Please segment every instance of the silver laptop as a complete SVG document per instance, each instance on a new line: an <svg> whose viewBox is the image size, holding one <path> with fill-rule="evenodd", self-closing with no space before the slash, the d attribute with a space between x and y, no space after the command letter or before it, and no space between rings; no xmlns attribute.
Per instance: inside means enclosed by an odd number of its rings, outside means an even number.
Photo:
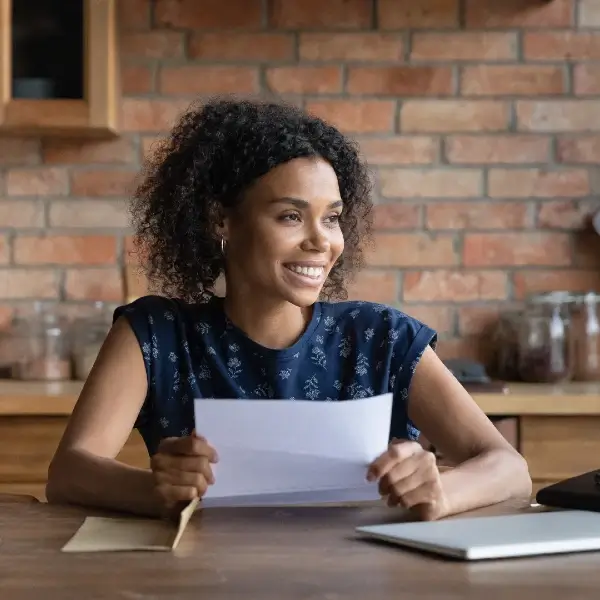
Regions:
<svg viewBox="0 0 600 600"><path fill-rule="evenodd" d="M471 561L477 560L592 551L600 551L600 513L573 510L555 511L484 517L458 518L429 522L411 522L362 526L355 529L360 536L450 557Z"/></svg>

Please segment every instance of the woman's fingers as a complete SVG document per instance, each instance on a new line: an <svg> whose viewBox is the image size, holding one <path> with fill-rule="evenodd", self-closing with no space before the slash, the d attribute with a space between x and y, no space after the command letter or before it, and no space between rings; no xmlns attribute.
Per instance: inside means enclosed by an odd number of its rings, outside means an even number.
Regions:
<svg viewBox="0 0 600 600"><path fill-rule="evenodd" d="M372 462L367 471L367 480L372 481L382 478L388 474L397 464L402 462L414 455L424 450L418 442L407 441L391 442L387 450Z"/></svg>
<svg viewBox="0 0 600 600"><path fill-rule="evenodd" d="M204 456L212 463L218 462L218 456L216 450L209 444L205 438L194 436L187 436L179 438L166 438L161 441L158 450L158 454L189 456Z"/></svg>
<svg viewBox="0 0 600 600"><path fill-rule="evenodd" d="M401 462L395 464L388 472L385 476L380 479L379 486L379 493L384 496L389 494L392 486L401 481L411 477L416 472L419 467L419 463L418 456L412 455Z"/></svg>
<svg viewBox="0 0 600 600"><path fill-rule="evenodd" d="M199 491L201 495L205 492L208 486L214 482L208 479L203 473L191 471L169 470L160 470L155 472L155 477L158 484L168 484L174 486L194 487Z"/></svg>
<svg viewBox="0 0 600 600"><path fill-rule="evenodd" d="M169 454L156 454L152 460L152 470L156 472L166 472L176 476L180 473L201 474L209 483L214 484L214 477L211 466L206 457L167 455Z"/></svg>
<svg viewBox="0 0 600 600"><path fill-rule="evenodd" d="M164 505L168 508L171 508L179 503L187 503L199 496L197 488L193 486L175 486L167 483L157 484L157 492L162 497Z"/></svg>
<svg viewBox="0 0 600 600"><path fill-rule="evenodd" d="M404 508L409 508L419 501L414 501L415 492L418 499L420 489L429 482L429 478L420 470L416 470L408 476L398 480L393 484L390 485L388 497L388 505L401 504Z"/></svg>

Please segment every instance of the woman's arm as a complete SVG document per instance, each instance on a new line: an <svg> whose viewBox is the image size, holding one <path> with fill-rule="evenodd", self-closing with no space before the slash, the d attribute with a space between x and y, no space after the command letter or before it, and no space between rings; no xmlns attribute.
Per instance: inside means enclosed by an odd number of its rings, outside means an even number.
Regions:
<svg viewBox="0 0 600 600"><path fill-rule="evenodd" d="M135 468L114 460L129 437L147 393L147 377L142 354L136 338L127 321L120 317L112 327L86 381L59 445L49 468L46 495L49 502L78 504L129 512L150 516L159 516L160 510L151 470Z"/></svg>
<svg viewBox="0 0 600 600"><path fill-rule="evenodd" d="M414 373L409 392L408 416L423 433L427 439L457 466L441 473L442 485L450 513L458 513L511 499L530 501L532 485L526 461L504 438L463 387L429 346L424 353Z"/></svg>

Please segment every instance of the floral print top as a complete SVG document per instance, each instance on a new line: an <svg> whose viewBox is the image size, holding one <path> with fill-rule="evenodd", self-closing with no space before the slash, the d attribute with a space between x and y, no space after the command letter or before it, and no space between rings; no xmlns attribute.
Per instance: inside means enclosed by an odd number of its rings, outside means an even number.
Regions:
<svg viewBox="0 0 600 600"><path fill-rule="evenodd" d="M189 435L194 427L194 398L268 398L285 400L338 401L360 398L392 392L394 400L389 437L417 439L420 433L410 421L407 412L408 392L413 374L423 352L429 344L434 349L438 337L435 331L399 310L386 305L362 301L316 302L311 320L301 337L290 347L282 349L266 348L250 339L228 319L224 311L222 298L214 297L204 304L188 304L176 299L147 295L116 309L113 320L121 316L127 319L140 345L148 379L148 393L135 425L142 435L150 455L155 453L162 438Z"/></svg>

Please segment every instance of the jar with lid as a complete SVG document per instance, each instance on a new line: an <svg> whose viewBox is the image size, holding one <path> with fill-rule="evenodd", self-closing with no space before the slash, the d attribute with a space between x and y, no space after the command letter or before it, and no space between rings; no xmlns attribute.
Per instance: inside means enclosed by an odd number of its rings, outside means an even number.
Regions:
<svg viewBox="0 0 600 600"><path fill-rule="evenodd" d="M574 297L570 294L559 292L548 294L531 298L520 322L519 339L519 376L522 381L533 383L560 383L571 379L573 358L570 331L570 318Z"/></svg>
<svg viewBox="0 0 600 600"><path fill-rule="evenodd" d="M507 311L500 314L493 333L491 344L494 354L489 370L493 377L506 381L515 381L519 380L519 365L518 361L519 351L519 337L520 321L522 317L522 313L518 311Z"/></svg>
<svg viewBox="0 0 600 600"><path fill-rule="evenodd" d="M13 378L23 380L53 381L66 380L71 378L70 341L68 322L56 309L45 307L40 303L36 303L32 312L22 311L15 318L13 329L13 336L16 354L12 372Z"/></svg>
<svg viewBox="0 0 600 600"><path fill-rule="evenodd" d="M579 381L600 381L600 294L590 292L580 297L575 315L573 320L572 337L574 348L574 372L573 379Z"/></svg>
<svg viewBox="0 0 600 600"><path fill-rule="evenodd" d="M12 371L16 353L15 351L13 335L10 327L5 330L0 331L0 379L8 379L12 377Z"/></svg>
<svg viewBox="0 0 600 600"><path fill-rule="evenodd" d="M81 380L85 380L88 376L94 364L101 347L108 333L112 323L111 315L104 302L96 302L90 314L79 319L74 322L72 330L73 334L73 362L75 379Z"/></svg>

